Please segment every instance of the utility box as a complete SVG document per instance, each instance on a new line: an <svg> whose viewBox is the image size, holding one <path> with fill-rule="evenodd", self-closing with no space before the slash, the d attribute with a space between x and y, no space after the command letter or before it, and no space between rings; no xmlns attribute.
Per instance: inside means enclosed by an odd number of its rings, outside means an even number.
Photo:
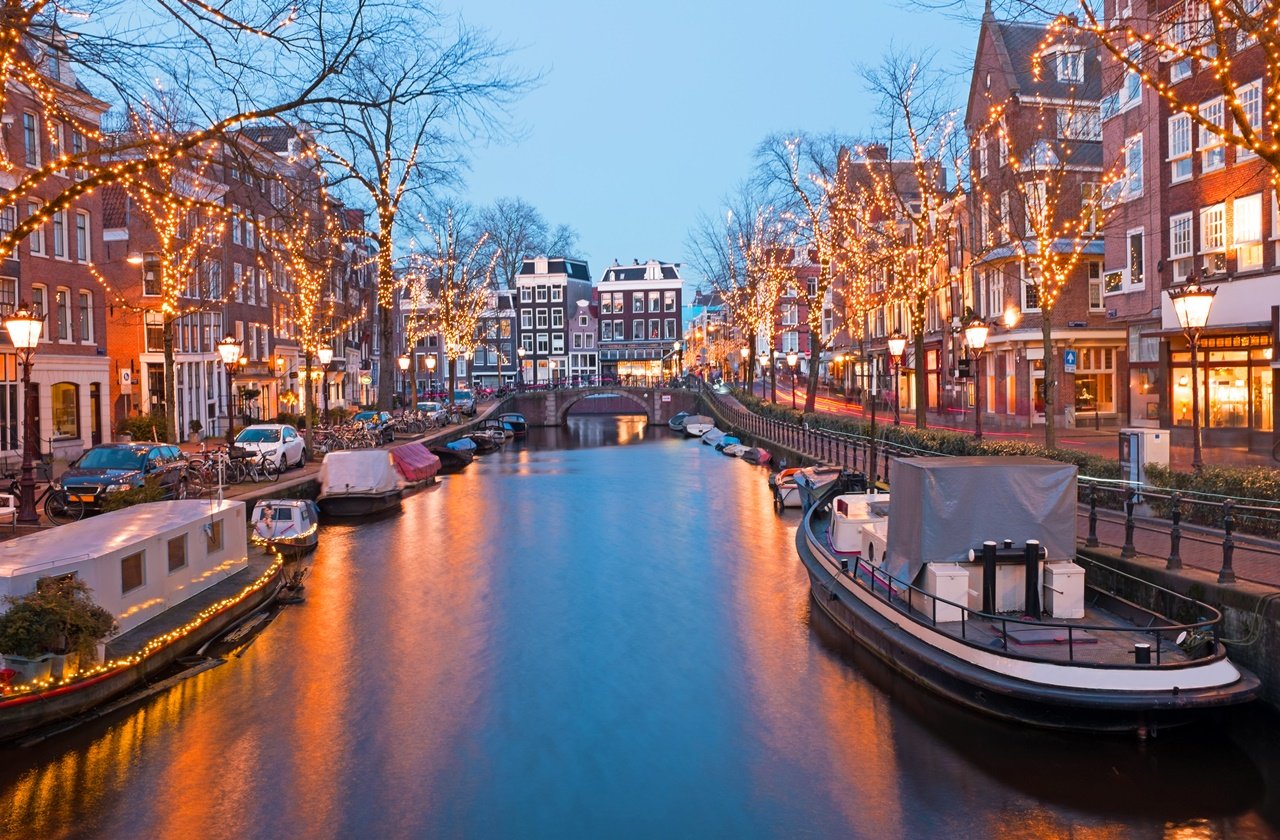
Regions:
<svg viewBox="0 0 1280 840"><path fill-rule="evenodd" d="M1074 562L1045 563L1043 576L1044 598L1047 612L1054 618L1079 619L1084 617L1085 570Z"/></svg>
<svg viewBox="0 0 1280 840"><path fill-rule="evenodd" d="M1162 429L1140 428L1126 428L1119 431L1119 460L1122 480L1140 484L1145 483L1145 465L1152 463L1168 467L1170 462L1170 431Z"/></svg>
<svg viewBox="0 0 1280 840"><path fill-rule="evenodd" d="M917 610L939 622L963 621L964 615L962 609L954 604L964 605L968 604L969 576L967 569L959 564L939 563L931 563L926 568L924 587L927 593L941 600L935 602L933 598L924 597L913 590L913 599L923 603L912 604Z"/></svg>

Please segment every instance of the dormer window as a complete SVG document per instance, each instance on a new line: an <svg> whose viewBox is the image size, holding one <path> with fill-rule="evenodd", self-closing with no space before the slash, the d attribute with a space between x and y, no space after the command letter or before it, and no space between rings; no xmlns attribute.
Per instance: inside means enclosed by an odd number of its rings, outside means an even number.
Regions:
<svg viewBox="0 0 1280 840"><path fill-rule="evenodd" d="M1084 81L1084 60L1083 51L1077 50L1059 52L1056 56L1056 69L1058 81L1071 83Z"/></svg>

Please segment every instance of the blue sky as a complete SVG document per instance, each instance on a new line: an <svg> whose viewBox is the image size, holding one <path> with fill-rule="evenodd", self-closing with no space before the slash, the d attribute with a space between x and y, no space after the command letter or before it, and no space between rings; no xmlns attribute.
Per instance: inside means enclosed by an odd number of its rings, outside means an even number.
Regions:
<svg viewBox="0 0 1280 840"><path fill-rule="evenodd" d="M516 104L514 115L524 136L507 144L473 148L465 198L480 205L502 195L518 195L538 207L551 222L575 226L595 279L611 261L654 258L683 261L688 231L702 211L717 211L723 197L750 172L753 148L771 131L833 131L864 136L874 129L873 101L863 92L857 66L876 63L887 47L936 49L941 63L962 73L974 50L977 26L875 0L760 2L753 0L649 0L627 4L580 0L446 0L467 22L516 47L515 63L545 73L541 85Z"/></svg>

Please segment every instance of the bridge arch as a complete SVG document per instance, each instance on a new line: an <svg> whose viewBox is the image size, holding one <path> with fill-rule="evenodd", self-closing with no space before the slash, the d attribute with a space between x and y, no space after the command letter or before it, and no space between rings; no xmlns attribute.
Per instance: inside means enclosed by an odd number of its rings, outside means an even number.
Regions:
<svg viewBox="0 0 1280 840"><path fill-rule="evenodd" d="M560 397L556 409L556 425L562 425L566 423L568 414L572 407L587 397L612 396L618 397L635 405L640 413L644 413L648 424L656 423L653 411L651 391L643 397L625 388L599 387L560 392L556 395Z"/></svg>

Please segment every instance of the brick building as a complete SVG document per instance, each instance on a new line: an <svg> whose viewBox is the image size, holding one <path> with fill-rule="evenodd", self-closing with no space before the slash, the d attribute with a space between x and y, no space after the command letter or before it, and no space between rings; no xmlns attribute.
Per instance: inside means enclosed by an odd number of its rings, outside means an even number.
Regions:
<svg viewBox="0 0 1280 840"><path fill-rule="evenodd" d="M569 336L571 319L576 316L580 299L590 301L592 293L589 266L582 260L540 257L524 259L516 278L518 335L523 354L520 358L523 384L528 386L567 382L570 375L570 351Z"/></svg>
<svg viewBox="0 0 1280 840"><path fill-rule="evenodd" d="M678 352L672 348L681 337L683 283L679 264L650 260L644 263L637 261L631 266L613 265L605 270L597 287L599 298L599 360L601 377L623 379L634 377L659 378L673 373Z"/></svg>

